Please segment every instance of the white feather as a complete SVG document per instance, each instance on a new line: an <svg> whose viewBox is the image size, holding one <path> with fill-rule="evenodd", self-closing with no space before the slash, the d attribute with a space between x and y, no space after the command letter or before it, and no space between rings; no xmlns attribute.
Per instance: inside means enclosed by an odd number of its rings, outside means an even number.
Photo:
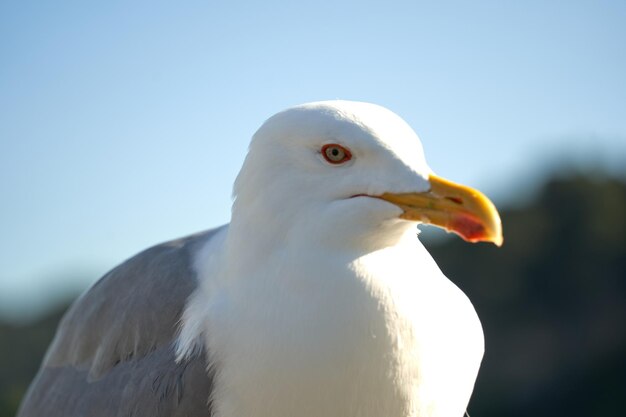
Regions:
<svg viewBox="0 0 626 417"><path fill-rule="evenodd" d="M232 221L198 254L197 267L201 283L185 310L178 346L179 359L202 346L209 356L214 382L212 401L215 417L347 417L462 416L468 402L483 353L483 333L475 312L465 295L445 277L416 237L415 224L397 219L400 209L384 201L365 197L349 198L355 194L428 190L428 170L418 137L398 116L383 108L365 103L324 102L296 107L274 116L256 133L236 185ZM354 159L344 166L330 166L319 156L319 148L326 143L339 143L351 149Z"/></svg>

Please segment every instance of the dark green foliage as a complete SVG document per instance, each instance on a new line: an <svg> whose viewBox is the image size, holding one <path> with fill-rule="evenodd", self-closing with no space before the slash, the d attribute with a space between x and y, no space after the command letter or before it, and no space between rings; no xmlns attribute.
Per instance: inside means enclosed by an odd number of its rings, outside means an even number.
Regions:
<svg viewBox="0 0 626 417"><path fill-rule="evenodd" d="M37 371L47 348L53 337L58 323L67 307L63 306L50 313L40 320L33 324L18 326L0 322L0 417L13 417L24 393Z"/></svg>
<svg viewBox="0 0 626 417"><path fill-rule="evenodd" d="M626 262L626 184L617 180L579 175L549 182L533 200L525 206L501 211L504 225L505 243L501 249L485 244L471 245L456 239L447 239L443 243L427 245L442 268L468 295L477 309L485 330L487 351L469 410L472 417L563 416L622 416L626 407ZM58 310L33 325L18 327L0 324L0 417L13 416L20 398L36 371L62 312Z"/></svg>

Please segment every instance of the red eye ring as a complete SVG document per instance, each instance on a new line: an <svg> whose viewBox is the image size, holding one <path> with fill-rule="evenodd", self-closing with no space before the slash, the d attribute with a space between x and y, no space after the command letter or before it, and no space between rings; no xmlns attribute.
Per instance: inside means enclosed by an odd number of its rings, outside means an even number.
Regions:
<svg viewBox="0 0 626 417"><path fill-rule="evenodd" d="M344 163L348 161L352 158L351 152L346 148L338 144L327 144L321 147L321 153L325 160L330 163L336 165Z"/></svg>

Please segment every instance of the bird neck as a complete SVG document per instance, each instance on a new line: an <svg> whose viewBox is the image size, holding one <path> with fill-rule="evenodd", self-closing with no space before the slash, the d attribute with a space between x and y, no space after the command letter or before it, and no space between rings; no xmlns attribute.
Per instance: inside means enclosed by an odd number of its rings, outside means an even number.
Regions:
<svg viewBox="0 0 626 417"><path fill-rule="evenodd" d="M244 258L254 263L264 261L274 256L276 251L283 252L288 248L295 254L299 252L306 254L312 250L337 254L342 253L356 258L405 242L415 242L417 232L414 223L398 219L393 207L391 213L379 210L374 212L350 210L346 202L332 203L300 203L297 211L283 207L278 203L274 205L254 199L243 199L238 198L233 206L232 216L226 245L227 253L231 253L239 260Z"/></svg>

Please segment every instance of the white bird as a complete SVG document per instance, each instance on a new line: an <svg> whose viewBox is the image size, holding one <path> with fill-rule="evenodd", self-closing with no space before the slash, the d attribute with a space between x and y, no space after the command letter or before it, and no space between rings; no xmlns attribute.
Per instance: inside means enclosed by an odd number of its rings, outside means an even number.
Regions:
<svg viewBox="0 0 626 417"><path fill-rule="evenodd" d="M19 417L126 416L303 417L461 417L466 409L483 354L483 332L474 308L465 295L445 277L416 237L416 223L428 223L453 231L470 241L502 242L500 219L492 203L481 193L436 177L427 165L418 136L399 116L375 104L330 100L297 106L270 117L254 135L245 162L235 182L231 223L221 228L150 248L109 272L74 303L64 318L20 410Z"/></svg>

